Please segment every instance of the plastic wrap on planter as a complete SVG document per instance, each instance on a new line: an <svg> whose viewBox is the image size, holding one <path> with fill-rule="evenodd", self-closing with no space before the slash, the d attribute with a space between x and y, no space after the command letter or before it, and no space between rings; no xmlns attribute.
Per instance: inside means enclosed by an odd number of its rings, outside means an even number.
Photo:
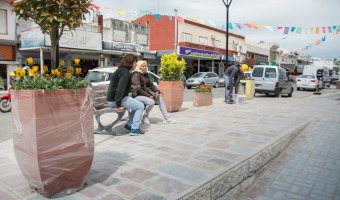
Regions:
<svg viewBox="0 0 340 200"><path fill-rule="evenodd" d="M82 188L84 184L92 163L94 152L94 134L93 113L90 102L90 89L63 89L54 91L34 90L12 90L12 98L13 120L14 130L13 139L15 155L19 166L23 174L31 186L44 196L58 196L71 193Z"/></svg>

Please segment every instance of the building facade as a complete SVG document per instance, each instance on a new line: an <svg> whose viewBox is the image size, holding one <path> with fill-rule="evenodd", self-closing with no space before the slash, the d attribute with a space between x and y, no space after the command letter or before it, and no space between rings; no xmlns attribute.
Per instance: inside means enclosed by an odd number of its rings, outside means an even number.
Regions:
<svg viewBox="0 0 340 200"><path fill-rule="evenodd" d="M17 67L19 63L17 62L16 55L17 46L18 44L16 30L16 20L15 15L11 13L10 5L8 4L6 0L0 0L0 22L1 26L0 27L0 78L3 86L4 87L0 89L8 89L10 85L9 82L9 72L13 71Z"/></svg>
<svg viewBox="0 0 340 200"><path fill-rule="evenodd" d="M228 53L226 55L226 33L225 31L208 26L188 20L183 19L176 16L161 16L158 18L151 14L149 15L145 15L135 20L134 23L142 24L150 26L150 51L157 51L157 56L159 57L166 53L176 52L179 56L184 57L187 63L187 67L186 76L190 76L194 73L202 71L211 71L221 75L226 68L226 64L230 65L243 60L246 56L245 37L235 34L229 33ZM159 60L156 59L156 67L159 67Z"/></svg>

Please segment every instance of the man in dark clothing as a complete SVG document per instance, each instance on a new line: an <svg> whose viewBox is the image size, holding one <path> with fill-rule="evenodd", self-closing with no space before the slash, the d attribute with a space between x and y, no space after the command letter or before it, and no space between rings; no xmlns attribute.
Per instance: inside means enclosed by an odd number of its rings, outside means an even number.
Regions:
<svg viewBox="0 0 340 200"><path fill-rule="evenodd" d="M233 97L232 99L233 87L234 83L237 83L241 77L242 73L248 70L248 65L244 64L237 64L227 68L224 74L225 84L225 102L229 104L233 104L234 102Z"/></svg>
<svg viewBox="0 0 340 200"><path fill-rule="evenodd" d="M131 74L130 72L134 70L136 66L136 63L138 59L136 55L130 54L126 54L122 59L120 65L116 71L112 75L110 78L110 84L107 93L107 99L108 103L111 107L118 108L119 112L123 112L125 108L130 110L128 122L124 127L125 130L129 131L131 136L135 136L145 134L140 128L140 124L142 119L142 115L144 110L144 104L137 100L129 96L128 95L130 91L131 83Z"/></svg>

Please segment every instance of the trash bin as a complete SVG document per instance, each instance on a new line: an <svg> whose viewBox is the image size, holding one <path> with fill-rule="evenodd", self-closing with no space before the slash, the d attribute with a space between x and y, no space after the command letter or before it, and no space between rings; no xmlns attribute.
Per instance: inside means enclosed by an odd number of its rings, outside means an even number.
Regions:
<svg viewBox="0 0 340 200"><path fill-rule="evenodd" d="M246 99L249 100L253 99L254 98L255 90L255 80L251 79L244 79L240 80L241 83L245 83L246 85L245 91Z"/></svg>
<svg viewBox="0 0 340 200"><path fill-rule="evenodd" d="M239 82L236 86L235 89L235 94L244 95L245 95L246 87L246 83Z"/></svg>
<svg viewBox="0 0 340 200"><path fill-rule="evenodd" d="M241 105L246 103L245 101L246 97L245 95L246 83L242 83L240 82L236 84L235 91L234 99L235 103Z"/></svg>

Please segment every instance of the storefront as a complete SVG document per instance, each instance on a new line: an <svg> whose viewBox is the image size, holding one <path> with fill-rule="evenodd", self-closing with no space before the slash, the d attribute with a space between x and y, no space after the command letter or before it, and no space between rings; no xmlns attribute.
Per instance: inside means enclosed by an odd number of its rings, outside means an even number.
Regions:
<svg viewBox="0 0 340 200"><path fill-rule="evenodd" d="M179 46L177 50L177 54L184 57L187 63L186 76L189 77L195 73L200 72L214 72L218 74L219 74L220 69L223 68L223 64L221 62L221 56L220 52L211 51L199 49L180 46Z"/></svg>
<svg viewBox="0 0 340 200"><path fill-rule="evenodd" d="M71 33L70 31L66 31L62 36L59 43L59 60L65 60L65 71L67 66L71 66L74 59L77 58L81 59L80 65L82 65L83 75L86 75L87 71L94 68L99 66L100 55L102 52L101 37L101 33L85 31L80 31L78 30ZM21 47L18 51L18 57L20 65L26 64L26 59L31 56L34 60L34 63L39 65L42 68L43 65L51 66L51 45L50 36L46 34L42 34L39 27L35 27L21 32Z"/></svg>
<svg viewBox="0 0 340 200"><path fill-rule="evenodd" d="M2 45L1 43L0 48L0 90L5 90L9 89L9 73L15 69L18 65L19 64L16 60L15 50L15 46L13 45Z"/></svg>

